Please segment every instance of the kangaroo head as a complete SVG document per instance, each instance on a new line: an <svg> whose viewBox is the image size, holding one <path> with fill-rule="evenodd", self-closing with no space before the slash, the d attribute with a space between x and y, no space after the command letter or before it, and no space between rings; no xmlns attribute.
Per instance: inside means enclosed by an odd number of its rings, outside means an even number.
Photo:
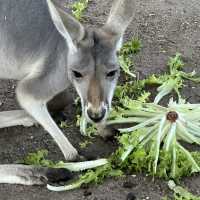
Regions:
<svg viewBox="0 0 200 200"><path fill-rule="evenodd" d="M117 59L117 53L121 47L123 35L132 18L134 11L134 0L117 0L112 7L110 14L106 23L103 27L96 29L86 29L76 20L58 7L49 0L47 1L52 19L56 27L60 33L66 40L68 47L68 76L75 87L81 99L82 106L82 110L88 121L99 123L103 122L105 120L111 105L112 98L119 74L120 70Z"/></svg>

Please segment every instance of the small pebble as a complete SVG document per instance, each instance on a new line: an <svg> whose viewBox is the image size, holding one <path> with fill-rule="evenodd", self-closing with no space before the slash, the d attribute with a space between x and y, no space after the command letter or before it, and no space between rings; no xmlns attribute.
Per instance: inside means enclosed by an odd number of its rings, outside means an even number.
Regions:
<svg viewBox="0 0 200 200"><path fill-rule="evenodd" d="M127 181L123 183L123 187L126 188L132 188L134 185L135 184L129 181Z"/></svg>
<svg viewBox="0 0 200 200"><path fill-rule="evenodd" d="M135 197L134 193L130 192L131 193L128 193L126 200L136 200L136 195Z"/></svg>

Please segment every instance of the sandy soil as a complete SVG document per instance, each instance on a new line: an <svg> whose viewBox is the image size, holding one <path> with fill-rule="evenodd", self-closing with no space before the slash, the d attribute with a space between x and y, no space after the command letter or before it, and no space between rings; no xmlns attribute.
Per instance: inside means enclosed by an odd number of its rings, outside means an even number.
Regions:
<svg viewBox="0 0 200 200"><path fill-rule="evenodd" d="M139 37L142 41L143 47L141 51L135 58L136 69L142 78L150 73L161 73L166 70L166 62L168 58L178 52L182 53L188 71L195 69L200 72L199 66L200 62L199 58L200 52L200 0L136 0L137 4L134 19L127 31L125 37L126 40L132 37ZM164 181L160 180L152 181L152 178L137 174L136 177L127 177L113 180L113 179L106 180L102 185L90 187L89 189L80 189L75 191L58 193L50 192L44 187L31 187L11 185L0 185L0 200L66 200L126 200L127 194L131 192L140 200L144 199L159 200L169 192ZM40 127L23 128L22 127L9 128L1 129L0 140L0 163L13 163L20 159L29 152L45 148L49 150L50 157L56 160L63 159L63 158L58 148L47 133ZM71 125L70 128L63 130L70 140L80 151L84 155L92 157L101 157L106 156L115 149L116 145L113 141L106 142L97 137L87 149L83 150L79 149L79 142L84 141L84 137L80 136L79 131L74 125L75 111L75 106L70 106L64 110L68 117L68 121ZM88 26L99 26L104 23L109 11L112 0L91 0L86 15L86 21ZM0 81L0 110L10 110L18 108L15 98L14 90L16 83L13 81ZM189 83L184 87L183 95L188 98L192 102L200 102L200 86ZM200 195L200 175L188 178L186 178L181 182L193 192ZM127 188L125 182L131 182L131 187ZM59 0L62 4L64 0Z"/></svg>

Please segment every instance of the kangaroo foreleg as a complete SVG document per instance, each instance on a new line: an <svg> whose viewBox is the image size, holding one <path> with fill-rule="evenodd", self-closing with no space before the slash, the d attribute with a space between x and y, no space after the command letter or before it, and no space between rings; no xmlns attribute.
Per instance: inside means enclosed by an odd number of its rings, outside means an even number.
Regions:
<svg viewBox="0 0 200 200"><path fill-rule="evenodd" d="M76 150L71 144L62 132L58 127L51 117L49 113L45 104L45 103L34 101L36 100L30 99L27 101L23 101L23 106L39 123L48 131L60 148L64 155L67 160L75 160L78 154ZM30 102L30 106L29 104Z"/></svg>
<svg viewBox="0 0 200 200"><path fill-rule="evenodd" d="M34 80L35 79L27 79L19 84L17 90L17 94L18 100L23 109L27 111L27 113L35 119L53 138L57 144L67 160L73 160L77 159L78 153L77 151L72 145L63 133L58 127L51 117L47 109L47 101L48 103L50 97L48 96L52 91L50 90L48 94L44 95L44 94L46 90L42 88L41 87L45 85L47 83L41 83L40 88L43 93L43 94L40 94L37 98L35 97L37 89L39 86L37 85L39 81L38 79Z"/></svg>

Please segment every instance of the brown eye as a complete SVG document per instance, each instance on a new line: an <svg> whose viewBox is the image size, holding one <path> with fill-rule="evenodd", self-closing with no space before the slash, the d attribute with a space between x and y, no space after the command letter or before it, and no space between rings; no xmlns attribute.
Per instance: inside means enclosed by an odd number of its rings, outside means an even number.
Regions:
<svg viewBox="0 0 200 200"><path fill-rule="evenodd" d="M83 76L80 72L74 71L72 71L75 78L83 78Z"/></svg>
<svg viewBox="0 0 200 200"><path fill-rule="evenodd" d="M108 72L106 76L109 77L113 77L117 74L117 70L112 70L114 71L110 71L109 74Z"/></svg>

